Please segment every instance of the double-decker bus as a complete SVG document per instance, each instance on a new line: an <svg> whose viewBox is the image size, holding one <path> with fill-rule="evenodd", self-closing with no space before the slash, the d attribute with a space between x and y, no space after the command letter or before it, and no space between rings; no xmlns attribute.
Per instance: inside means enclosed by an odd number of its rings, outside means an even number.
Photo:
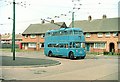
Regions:
<svg viewBox="0 0 120 82"><path fill-rule="evenodd" d="M50 30L45 33L45 37L44 48L44 54L47 56L59 56L66 57L71 59L78 58L84 59L86 55L85 46L85 38L83 34L83 31L79 28L72 28L68 27L66 28L62 28L55 30Z"/></svg>

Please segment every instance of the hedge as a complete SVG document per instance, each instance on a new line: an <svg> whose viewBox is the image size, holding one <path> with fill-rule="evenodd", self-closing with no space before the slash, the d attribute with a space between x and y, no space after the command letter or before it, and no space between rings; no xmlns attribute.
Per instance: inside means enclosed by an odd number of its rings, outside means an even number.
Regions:
<svg viewBox="0 0 120 82"><path fill-rule="evenodd" d="M12 44L1 44L1 47L0 48L11 48L12 46ZM15 48L19 48L19 45L15 44Z"/></svg>

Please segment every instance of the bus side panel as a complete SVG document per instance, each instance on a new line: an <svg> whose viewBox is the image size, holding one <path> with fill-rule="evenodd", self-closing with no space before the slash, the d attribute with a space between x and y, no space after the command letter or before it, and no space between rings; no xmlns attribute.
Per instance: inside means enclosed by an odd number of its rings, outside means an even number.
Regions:
<svg viewBox="0 0 120 82"><path fill-rule="evenodd" d="M67 56L68 48L59 48L59 54L62 56L66 57Z"/></svg>

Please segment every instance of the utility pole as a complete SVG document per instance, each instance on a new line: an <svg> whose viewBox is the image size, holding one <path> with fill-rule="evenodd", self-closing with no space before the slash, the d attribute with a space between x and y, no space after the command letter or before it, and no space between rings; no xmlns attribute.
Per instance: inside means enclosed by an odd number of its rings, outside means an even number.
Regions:
<svg viewBox="0 0 120 82"><path fill-rule="evenodd" d="M13 26L12 39L12 46L13 56L13 60L15 60L15 3L16 5L15 0L13 0Z"/></svg>
<svg viewBox="0 0 120 82"><path fill-rule="evenodd" d="M72 12L72 28L74 28L74 12Z"/></svg>
<svg viewBox="0 0 120 82"><path fill-rule="evenodd" d="M13 23L12 36L12 43L11 52L13 52L13 60L15 60L15 23L16 25L15 20L15 5L17 5L15 4L20 5L26 8L27 4L26 6L26 3L20 2L21 3L17 3L16 4L15 0L13 0L13 2L8 2L11 4L12 3L13 5L13 19L12 17ZM9 16L8 19L11 19ZM29 5L30 7L30 4Z"/></svg>

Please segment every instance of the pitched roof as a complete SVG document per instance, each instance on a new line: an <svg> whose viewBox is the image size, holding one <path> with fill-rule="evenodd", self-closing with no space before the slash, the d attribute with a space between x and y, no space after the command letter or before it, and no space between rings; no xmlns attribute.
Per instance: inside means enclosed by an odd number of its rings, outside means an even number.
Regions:
<svg viewBox="0 0 120 82"><path fill-rule="evenodd" d="M12 34L8 34L6 33L1 35L1 40L9 40L11 35Z"/></svg>
<svg viewBox="0 0 120 82"><path fill-rule="evenodd" d="M32 24L21 34L37 34L44 33L49 30L56 29L63 27L67 27L66 26L65 22L58 22L56 23L50 23L36 24Z"/></svg>
<svg viewBox="0 0 120 82"><path fill-rule="evenodd" d="M22 39L22 34L20 33L15 35L15 39Z"/></svg>
<svg viewBox="0 0 120 82"><path fill-rule="evenodd" d="M118 24L120 24L117 22L120 22L120 18L108 18L104 19L97 19L89 21L90 20L83 20L75 21L74 23L74 27L79 27L80 28L85 32L107 32L120 31L120 29L118 29L118 27L120 28ZM71 28L72 24L72 22L70 25Z"/></svg>
<svg viewBox="0 0 120 82"><path fill-rule="evenodd" d="M11 40L12 38L12 34L8 33L9 34L2 34L1 37L2 40ZM22 39L22 34L15 34L15 39Z"/></svg>

